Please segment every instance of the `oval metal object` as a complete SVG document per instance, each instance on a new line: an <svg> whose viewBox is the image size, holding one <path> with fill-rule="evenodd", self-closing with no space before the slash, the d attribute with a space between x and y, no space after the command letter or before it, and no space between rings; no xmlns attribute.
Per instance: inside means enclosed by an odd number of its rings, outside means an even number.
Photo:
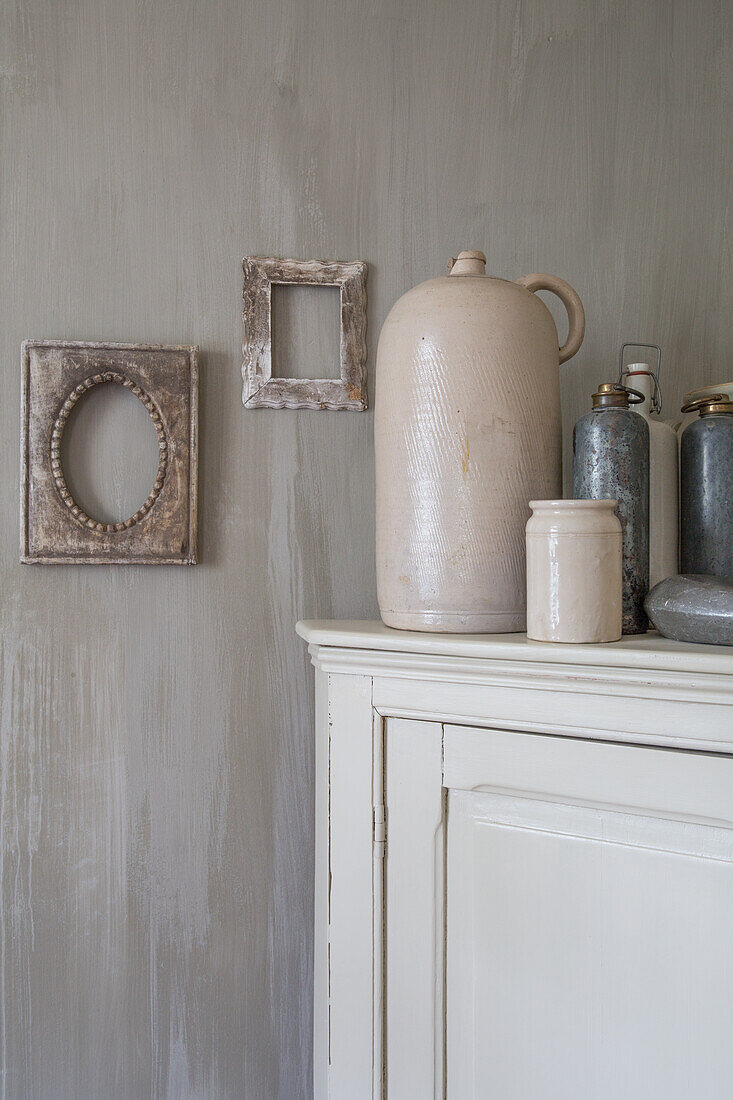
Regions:
<svg viewBox="0 0 733 1100"><path fill-rule="evenodd" d="M646 611L655 628L664 636L678 641L733 646L733 579L721 578L699 575L678 575L666 579L652 589L645 602Z"/></svg>

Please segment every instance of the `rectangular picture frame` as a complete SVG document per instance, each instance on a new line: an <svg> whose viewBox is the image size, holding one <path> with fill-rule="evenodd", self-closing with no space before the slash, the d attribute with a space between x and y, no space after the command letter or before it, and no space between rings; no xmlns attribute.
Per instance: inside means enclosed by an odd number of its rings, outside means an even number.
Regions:
<svg viewBox="0 0 733 1100"><path fill-rule="evenodd" d="M305 261L258 256L244 257L243 319L244 333L242 374L243 378L243 404L248 409L298 409L364 411L368 408L366 359L367 297L367 265L364 261L334 262L313 260ZM313 379L272 377L272 284L287 286L296 285L339 287L340 293L340 377Z"/></svg>
<svg viewBox="0 0 733 1100"><path fill-rule="evenodd" d="M190 565L197 564L198 399L198 346L39 340L28 340L22 344L21 457L21 517L20 560L26 564L111 564ZM66 422L75 405L94 386L112 383L126 387L146 408L158 437L159 469L149 495L136 512L121 523L109 524L86 514L70 492L63 469L61 444Z"/></svg>

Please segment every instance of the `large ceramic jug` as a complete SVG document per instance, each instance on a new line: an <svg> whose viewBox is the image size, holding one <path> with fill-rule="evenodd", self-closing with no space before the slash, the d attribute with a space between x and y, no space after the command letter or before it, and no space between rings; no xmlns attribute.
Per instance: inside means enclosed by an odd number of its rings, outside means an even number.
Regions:
<svg viewBox="0 0 733 1100"><path fill-rule="evenodd" d="M530 513L529 501L561 497L561 426L558 364L578 352L584 333L584 311L577 293L559 277L537 274L513 282L486 276L483 252L461 252L448 276L432 279L410 290L394 304L383 326L378 347L375 416L378 599L383 622L396 628L444 632L512 632L526 629L525 526ZM551 290L563 301L569 316L569 335L561 349L552 315L534 290Z"/></svg>

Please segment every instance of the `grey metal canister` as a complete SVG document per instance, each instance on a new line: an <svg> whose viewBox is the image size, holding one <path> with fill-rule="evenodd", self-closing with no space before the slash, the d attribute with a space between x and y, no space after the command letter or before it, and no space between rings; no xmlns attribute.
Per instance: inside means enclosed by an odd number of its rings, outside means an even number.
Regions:
<svg viewBox="0 0 733 1100"><path fill-rule="evenodd" d="M624 634L637 634L647 631L648 621L643 606L649 587L649 428L643 417L633 411L628 405L643 400L642 394L616 383L603 383L593 395L593 409L576 422L573 435L573 492L576 499L615 499L618 503L617 512L622 528L623 583L622 600L622 629Z"/></svg>
<svg viewBox="0 0 733 1100"><path fill-rule="evenodd" d="M733 401L721 394L713 394L684 405L682 412L699 411L699 418L687 425L681 435L680 480L681 572L685 574L700 574L733 578Z"/></svg>

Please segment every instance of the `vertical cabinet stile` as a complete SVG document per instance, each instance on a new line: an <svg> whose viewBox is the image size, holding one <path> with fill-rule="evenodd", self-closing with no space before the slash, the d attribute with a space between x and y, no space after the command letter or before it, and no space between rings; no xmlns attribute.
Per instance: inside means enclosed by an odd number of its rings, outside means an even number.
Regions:
<svg viewBox="0 0 733 1100"><path fill-rule="evenodd" d="M373 720L370 676L328 673L328 705L320 711L318 737L322 750L317 762L318 778L327 806L327 860L318 864L318 891L322 897L316 911L327 913L326 959L320 956L321 978L316 980L316 1033L321 1042L314 1061L315 1097L319 1100L325 1097L348 1097L357 1100L372 1100L374 1011L374 933ZM324 1007L323 970L326 969L327 1003Z"/></svg>
<svg viewBox="0 0 733 1100"><path fill-rule="evenodd" d="M373 835L373 900L372 904L373 924L373 1082L372 1088L374 1100L383 1100L386 1096L386 1080L384 1060L384 1033L385 1027L384 982L384 938L385 924L384 901L386 845L385 768L384 750L385 744L385 723L381 715L374 708L372 712L373 730L373 790L372 794L374 830Z"/></svg>
<svg viewBox="0 0 733 1100"><path fill-rule="evenodd" d="M442 724L390 718L386 723L385 752L385 801L388 823L385 886L385 1062L388 1096L398 1098L418 1097L433 1100L444 1097L444 966L445 920L444 913L445 827L442 779Z"/></svg>
<svg viewBox="0 0 733 1100"><path fill-rule="evenodd" d="M330 675L317 668L315 675L315 838L314 927L313 968L314 974L313 1027L313 1073L314 1099L319 1100L328 1096L329 1036L329 947L330 924L329 901L330 856Z"/></svg>

